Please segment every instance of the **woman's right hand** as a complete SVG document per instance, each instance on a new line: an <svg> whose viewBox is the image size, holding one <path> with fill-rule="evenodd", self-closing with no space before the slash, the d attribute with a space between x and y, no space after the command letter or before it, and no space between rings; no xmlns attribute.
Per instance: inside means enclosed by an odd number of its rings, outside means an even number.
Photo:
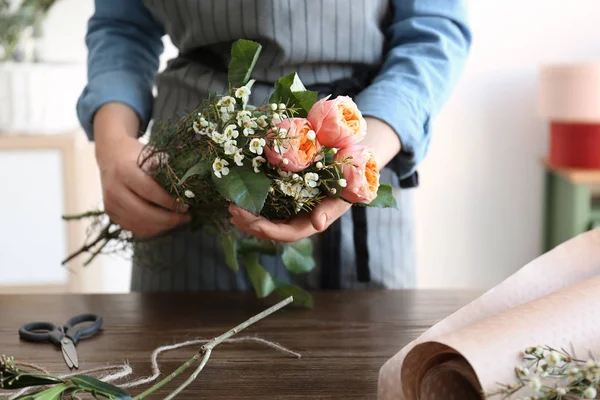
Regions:
<svg viewBox="0 0 600 400"><path fill-rule="evenodd" d="M96 158L99 167L104 203L104 210L110 218L122 228L140 236L151 236L189 221L189 215L185 214L180 205L150 176L138 165L138 158L144 146L138 139L137 133L140 125L137 115L132 109L122 103L108 103L98 110L94 118L94 135Z"/></svg>

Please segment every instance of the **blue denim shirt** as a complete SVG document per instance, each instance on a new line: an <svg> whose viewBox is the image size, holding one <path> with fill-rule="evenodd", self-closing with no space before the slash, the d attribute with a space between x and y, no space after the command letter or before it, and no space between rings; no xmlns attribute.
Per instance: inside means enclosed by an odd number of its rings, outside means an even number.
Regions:
<svg viewBox="0 0 600 400"><path fill-rule="evenodd" d="M381 119L391 126L399 136L402 144L402 151L399 157L401 176L411 176L426 155L431 139L431 121L448 98L462 70L470 49L472 39L467 17L467 0L392 0L394 18L385 30L387 49L382 66L374 80L355 99L363 115ZM86 43L88 47L88 82L77 104L78 117L88 137L93 140L92 119L99 107L108 102L120 102L128 105L138 114L144 128L151 118L153 101L152 89L163 49L162 38L166 30L140 0L96 0L94 13L88 24Z"/></svg>

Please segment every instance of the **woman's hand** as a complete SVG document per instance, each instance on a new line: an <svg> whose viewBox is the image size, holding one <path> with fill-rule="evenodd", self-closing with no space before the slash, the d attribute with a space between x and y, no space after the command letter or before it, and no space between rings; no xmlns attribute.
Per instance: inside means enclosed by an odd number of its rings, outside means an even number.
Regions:
<svg viewBox="0 0 600 400"><path fill-rule="evenodd" d="M262 240L272 240L284 242L293 242L313 235L322 232L326 229L337 219L350 209L351 204L337 198L327 198L317 205L309 215L298 217L286 222L270 221L262 217L257 217L250 213L234 205L229 206L229 210L232 216L231 222L241 230Z"/></svg>
<svg viewBox="0 0 600 400"><path fill-rule="evenodd" d="M351 204L337 198L328 198L321 202L309 215L298 217L286 222L270 221L262 217L258 217L234 205L230 205L231 222L242 231L252 235L259 239L286 242L293 242L313 235L322 232L351 208ZM388 163L400 150L401 146L398 136L391 127L384 122L374 118L366 117L367 125L367 134L361 145L372 148L380 169Z"/></svg>
<svg viewBox="0 0 600 400"><path fill-rule="evenodd" d="M100 108L94 118L94 134L96 157L100 173L105 211L114 222L135 235L150 236L175 227L182 223L189 221L189 216L178 211L178 204L155 180L139 167L138 158L144 146L137 138L139 127L138 117L132 109L125 105L117 103L109 103Z"/></svg>

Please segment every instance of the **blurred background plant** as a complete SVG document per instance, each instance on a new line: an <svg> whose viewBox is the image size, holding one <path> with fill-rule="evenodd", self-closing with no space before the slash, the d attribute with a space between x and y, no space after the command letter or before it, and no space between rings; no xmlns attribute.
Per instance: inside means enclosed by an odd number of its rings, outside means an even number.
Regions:
<svg viewBox="0 0 600 400"><path fill-rule="evenodd" d="M37 45L43 34L41 24L51 8L58 0L23 0L18 6L14 0L0 0L0 61L31 62L35 62L40 61Z"/></svg>

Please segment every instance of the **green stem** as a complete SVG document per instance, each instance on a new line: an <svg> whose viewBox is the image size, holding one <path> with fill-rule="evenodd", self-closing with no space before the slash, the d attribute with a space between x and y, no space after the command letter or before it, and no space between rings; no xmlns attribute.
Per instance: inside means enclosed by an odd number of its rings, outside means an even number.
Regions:
<svg viewBox="0 0 600 400"><path fill-rule="evenodd" d="M168 376L144 392L133 398L133 400L138 400L142 399L151 394L157 390L161 388L172 380L179 375L193 364L200 358L201 354L202 353L198 352L189 360Z"/></svg>
<svg viewBox="0 0 600 400"><path fill-rule="evenodd" d="M193 382L197 377L204 367L208 361L210 357L212 350L208 349L204 354L204 356L198 368L194 372L187 380L168 396L163 400L171 400Z"/></svg>
<svg viewBox="0 0 600 400"><path fill-rule="evenodd" d="M144 392L139 395L134 397L133 400L139 400L144 398L161 388L183 372L202 357L204 357L200 366L194 374L184 384L186 386L194 380L207 362L213 349L218 345L231 337L289 304L293 301L293 297L291 296L286 299L263 311L204 345L200 349L193 357L168 376ZM173 392L168 399L172 399L177 393Z"/></svg>

